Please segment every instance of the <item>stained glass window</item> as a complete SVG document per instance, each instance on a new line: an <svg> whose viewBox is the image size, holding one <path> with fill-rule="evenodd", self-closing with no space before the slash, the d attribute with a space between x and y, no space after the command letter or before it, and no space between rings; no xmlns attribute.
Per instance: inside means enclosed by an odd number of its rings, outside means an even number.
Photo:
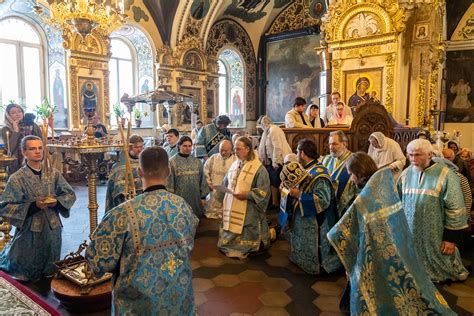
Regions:
<svg viewBox="0 0 474 316"><path fill-rule="evenodd" d="M244 87L245 77L242 59L236 51L232 49L225 49L219 56L219 114L226 114L231 118L232 122L230 127L245 127L245 98Z"/></svg>

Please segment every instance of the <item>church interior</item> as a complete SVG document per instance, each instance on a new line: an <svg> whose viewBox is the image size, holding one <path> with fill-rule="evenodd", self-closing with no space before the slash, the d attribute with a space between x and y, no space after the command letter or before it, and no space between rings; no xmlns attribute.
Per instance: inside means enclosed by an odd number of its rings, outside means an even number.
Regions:
<svg viewBox="0 0 474 316"><path fill-rule="evenodd" d="M230 118L229 132L259 141L263 131L258 118L264 114L284 131L286 140L294 154L301 139L312 139L320 155L330 154L329 133L342 129L349 139L348 150L368 152L370 134L378 131L395 140L405 154L408 143L423 133L442 151L453 140L466 154L467 171L474 176L474 96L470 86L474 79L474 2L469 0L124 0L0 0L0 126L6 126L8 104L19 104L24 114L32 113L48 146L52 165L60 171L78 196L68 218L62 218L62 236L61 259L78 250L79 245L89 238L105 213L106 185L112 167L128 143L124 135L140 135L146 147L162 145L170 128L176 129L180 135L190 135L198 122L205 126L222 114ZM202 315L348 315L339 305L346 286L346 274L343 268L333 273L309 275L289 260L290 244L281 234L267 251L240 260L226 257L217 247L221 221L203 217L199 222L190 259L196 314ZM38 282L10 283L0 275L0 314L16 311L34 311L37 305L47 311L43 315L109 315L111 311L110 281L85 294L63 277L60 283L45 279ZM331 98L334 91L355 114L351 124L308 129L285 127L285 113L291 110L296 97L303 97L308 105L318 105L321 118L331 105ZM455 314L474 315L474 277L472 272L464 282L434 283ZM464 266L471 268L474 258L474 209L470 209L464 241L459 248ZM6 170L12 163L9 135L2 132L3 142L0 158L0 188L2 192L10 174ZM0 251L14 234L14 228L2 220L0 211ZM266 218L275 224L279 219L278 209L267 208ZM107 130L95 142L98 121Z"/></svg>

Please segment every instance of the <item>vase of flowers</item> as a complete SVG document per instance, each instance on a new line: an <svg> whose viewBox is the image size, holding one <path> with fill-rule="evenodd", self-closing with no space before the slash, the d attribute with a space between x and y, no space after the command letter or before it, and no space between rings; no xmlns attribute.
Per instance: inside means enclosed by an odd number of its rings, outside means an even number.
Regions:
<svg viewBox="0 0 474 316"><path fill-rule="evenodd" d="M113 105L113 111L117 120L118 124L119 123L119 121L122 126L123 129L125 125L125 118L124 120L125 111L121 106L119 103L117 103Z"/></svg>
<svg viewBox="0 0 474 316"><path fill-rule="evenodd" d="M148 115L147 112L141 110L137 108L134 108L132 112L132 115L135 121L136 127L139 129L142 123L142 119Z"/></svg>

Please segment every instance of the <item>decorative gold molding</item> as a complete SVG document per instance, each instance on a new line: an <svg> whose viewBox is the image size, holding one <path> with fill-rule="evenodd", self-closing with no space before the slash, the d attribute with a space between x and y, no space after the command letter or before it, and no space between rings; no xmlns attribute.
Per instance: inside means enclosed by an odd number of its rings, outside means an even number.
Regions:
<svg viewBox="0 0 474 316"><path fill-rule="evenodd" d="M269 29L268 34L275 34L283 32L297 30L321 24L321 20L313 17L310 13L309 5L308 0L295 0L290 6L281 12L279 14L274 20Z"/></svg>
<svg viewBox="0 0 474 316"><path fill-rule="evenodd" d="M387 90L386 88L385 106L387 110L388 114L393 112L394 103L395 83L394 72L395 74L395 64L396 58L395 54L390 54L386 56L386 84Z"/></svg>
<svg viewBox="0 0 474 316"><path fill-rule="evenodd" d="M419 126L420 127L424 125L425 119L426 99L426 89L425 91L426 84L426 80L422 78L420 78L418 82L418 86L417 105L418 105L417 110L417 126Z"/></svg>

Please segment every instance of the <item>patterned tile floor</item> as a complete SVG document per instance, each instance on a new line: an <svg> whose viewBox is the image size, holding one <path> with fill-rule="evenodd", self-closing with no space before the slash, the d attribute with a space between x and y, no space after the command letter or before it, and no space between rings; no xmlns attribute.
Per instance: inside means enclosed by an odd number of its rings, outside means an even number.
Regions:
<svg viewBox="0 0 474 316"><path fill-rule="evenodd" d="M289 261L287 256L289 248L288 243L282 239L275 242L267 253L241 260L229 259L216 249L218 221L203 219L200 224L196 236L195 246L191 259L193 271L193 284L198 315L316 315L345 315L338 310L339 299L345 284L345 276L343 271L331 275L317 276L309 276ZM82 185L74 188L79 198L71 213L71 217L63 221L63 255L76 249L81 240L86 239L88 235L87 188ZM472 275L466 282L440 286L438 287L454 311L460 315L474 315L474 279ZM47 283L29 284L31 288L45 298L65 315L81 315L64 310L49 291ZM98 186L99 212L99 221L102 216L105 186ZM474 248L471 244L470 250L464 250L467 265L474 260ZM110 315L109 310L87 315Z"/></svg>

